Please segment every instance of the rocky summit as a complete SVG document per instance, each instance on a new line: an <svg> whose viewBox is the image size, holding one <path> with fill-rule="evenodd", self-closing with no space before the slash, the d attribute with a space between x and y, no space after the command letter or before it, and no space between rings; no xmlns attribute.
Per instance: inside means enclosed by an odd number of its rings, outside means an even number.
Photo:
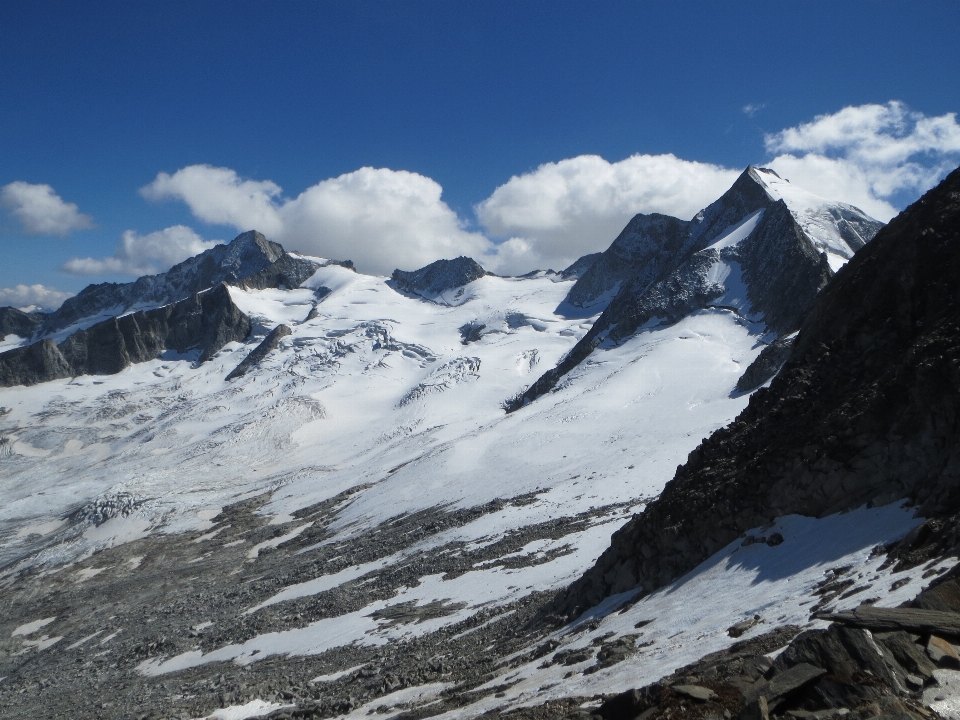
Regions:
<svg viewBox="0 0 960 720"><path fill-rule="evenodd" d="M960 170L885 227L849 206L806 193L767 169L750 167L724 195L690 220L637 215L603 253L585 257L566 270L502 278L463 256L385 278L359 272L349 263L290 252L252 231L163 273L125 285L93 286L52 316L8 311L0 372L0 592L0 716L138 719L506 717L524 719L947 717L960 705L960 602L957 444Z"/></svg>

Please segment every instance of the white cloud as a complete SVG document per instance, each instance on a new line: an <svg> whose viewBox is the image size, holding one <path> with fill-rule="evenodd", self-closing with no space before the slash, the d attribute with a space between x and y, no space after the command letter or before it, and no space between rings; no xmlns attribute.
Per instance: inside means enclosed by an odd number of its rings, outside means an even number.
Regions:
<svg viewBox="0 0 960 720"><path fill-rule="evenodd" d="M74 230L94 228L93 220L90 216L80 213L77 204L64 202L49 184L33 184L21 181L15 181L0 188L0 206L6 208L10 214L20 222L26 233L33 235L53 235L64 236Z"/></svg>
<svg viewBox="0 0 960 720"><path fill-rule="evenodd" d="M144 235L128 230L123 233L120 244L112 257L102 258L74 258L66 262L61 269L67 272L79 275L121 274L135 276L153 274L164 271L176 264L222 242L218 240L206 241L189 227L178 225Z"/></svg>
<svg viewBox="0 0 960 720"><path fill-rule="evenodd" d="M812 121L765 136L765 147L770 154L780 153L769 164L781 174L819 194L853 204L884 221L897 213L890 201L898 193L918 194L930 188L960 161L960 128L955 113L932 117L910 110L903 102L891 101L884 105L874 104L847 107L835 113L818 116Z"/></svg>
<svg viewBox="0 0 960 720"><path fill-rule="evenodd" d="M199 219L233 226L238 230L257 229L289 249L336 259L353 259L361 271L388 274L395 268L414 269L438 259L467 254L481 259L493 246L482 234L465 230L458 216L441 199L442 187L432 179L412 172L368 167L317 183L293 199L281 199L278 185L268 181L243 180L231 169L199 165L184 168L171 175L163 173L141 191L145 197L155 200L173 198L184 200Z"/></svg>
<svg viewBox="0 0 960 720"><path fill-rule="evenodd" d="M705 163L687 161L668 155L637 155L612 163L598 156L586 155L542 165L532 172L512 178L476 207L478 217L485 227L495 235L513 237L503 249L504 256L495 264L506 272L523 272L533 267L550 265L557 269L586 253L606 249L634 214L658 212L687 219L725 192L740 172Z"/></svg>
<svg viewBox="0 0 960 720"><path fill-rule="evenodd" d="M766 107L766 103L753 103L743 106L742 112L749 117L753 117L759 111Z"/></svg>
<svg viewBox="0 0 960 720"><path fill-rule="evenodd" d="M155 201L178 198L186 203L197 218L209 223L231 225L241 230L256 229L268 236L276 236L282 229L282 222L278 215L275 200L281 194L281 187L270 181L242 180L234 170L203 165L193 165L182 168L172 175L162 172L149 184L139 190L145 198Z"/></svg>
<svg viewBox="0 0 960 720"><path fill-rule="evenodd" d="M64 292L40 284L28 285L21 284L10 288L0 288L0 306L13 306L27 312L37 309L53 310L59 307L67 298L71 297L73 293Z"/></svg>
<svg viewBox="0 0 960 720"><path fill-rule="evenodd" d="M293 198L285 198L276 182L244 179L231 169L199 164L159 175L140 192L150 200L178 199L186 203L197 218L242 230L257 229L289 248L336 259L353 259L361 271L388 274L393 268L414 269L440 258L468 254L498 273L517 274L536 268L560 268L587 253L605 249L635 213L662 213L686 219L718 198L743 171L664 155L635 155L615 163L591 154L545 164L525 174L512 177L473 209L489 236L508 239L494 244L481 232L472 232L441 197L442 187L433 180L416 173L368 167L317 183ZM794 183L824 197L853 204L883 221L896 214L895 204L930 187L960 159L960 128L953 113L930 118L898 102L850 107L765 137L765 146L770 158L765 164ZM743 107L748 116L762 109L762 103ZM118 253L114 264L139 255Z"/></svg>

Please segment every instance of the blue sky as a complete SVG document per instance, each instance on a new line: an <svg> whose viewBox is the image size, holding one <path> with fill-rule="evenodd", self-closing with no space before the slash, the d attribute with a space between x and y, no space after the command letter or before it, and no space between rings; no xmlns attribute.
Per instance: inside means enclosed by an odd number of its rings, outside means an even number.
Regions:
<svg viewBox="0 0 960 720"><path fill-rule="evenodd" d="M607 245L632 213L658 211L687 216L714 198L747 163L770 163L812 191L855 204L879 217L905 205L960 160L960 131L952 114L960 110L960 2L668 2L243 2L2 3L0 11L0 304L48 303L91 282L126 279L167 265L253 224L290 247L335 257L352 256L363 271L384 272L463 252L481 257L494 270L516 272L561 262ZM48 295L14 289L42 284Z"/></svg>

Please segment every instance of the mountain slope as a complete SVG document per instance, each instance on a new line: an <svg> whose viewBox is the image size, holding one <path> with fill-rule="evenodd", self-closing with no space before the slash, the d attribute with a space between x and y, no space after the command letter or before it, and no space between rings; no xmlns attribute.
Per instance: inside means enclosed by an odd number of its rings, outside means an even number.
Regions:
<svg viewBox="0 0 960 720"><path fill-rule="evenodd" d="M124 284L106 283L88 286L74 297L67 299L59 309L45 316L37 337L44 337L82 323L90 324L107 316L114 316L135 310L152 308L178 301L224 282L234 282L264 270L284 256L284 249L254 230L240 235L228 244L216 246L173 267L165 273L142 277L133 282Z"/></svg>
<svg viewBox="0 0 960 720"><path fill-rule="evenodd" d="M834 274L831 264L851 258L855 249L843 239L845 235L859 248L881 225L852 207L829 202L791 186L770 170L750 166L721 198L697 215L688 225L673 224L669 246L675 252L638 255L639 268L627 282L610 274L602 279L603 257L573 287L570 296L595 295L598 288L620 288L589 332L562 362L539 378L536 383L508 403L508 411L518 410L553 388L561 378L586 359L604 342L620 343L648 323L672 323L692 312L710 306L732 307L739 313L763 320L769 330L781 336L795 331L817 293ZM608 265L617 266L624 237L636 244L635 234L625 232L609 250ZM627 229L647 227L637 217ZM660 248L654 240L646 240L641 247ZM589 277L590 285L577 290Z"/></svg>
<svg viewBox="0 0 960 720"><path fill-rule="evenodd" d="M748 530L790 513L819 517L864 505L909 498L925 517L950 517L960 508L960 284L960 173L958 169L884 228L841 272L817 299L794 344L790 360L768 390L757 391L743 414L696 449L656 501L615 535L611 547L591 570L558 601L562 611L573 616L610 594L640 586L646 593L686 572Z"/></svg>

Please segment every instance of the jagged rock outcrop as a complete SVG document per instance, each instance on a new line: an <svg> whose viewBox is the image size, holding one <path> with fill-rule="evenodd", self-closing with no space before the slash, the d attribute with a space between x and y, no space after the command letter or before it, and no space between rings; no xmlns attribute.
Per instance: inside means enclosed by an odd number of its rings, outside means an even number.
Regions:
<svg viewBox="0 0 960 720"><path fill-rule="evenodd" d="M582 256L575 261L570 265L558 274L564 279L578 279L598 261L604 253L597 252Z"/></svg>
<svg viewBox="0 0 960 720"><path fill-rule="evenodd" d="M772 183L786 184L773 171L749 167L723 196L688 223L659 221L652 226L664 229L659 241L638 241L647 264L620 285L619 291L591 328L555 368L548 371L522 394L504 404L508 412L514 412L554 388L559 380L590 355L603 341L622 342L648 322L673 323L694 311L712 306L725 307L763 321L768 329L782 336L796 331L816 296L834 274L826 250L843 258L852 257L854 249L847 245L834 225L829 234L822 225L815 225L818 237L808 235L796 218L803 213L791 208ZM842 207L843 212L863 219L858 226L869 241L871 228L881 226L852 207L835 204L826 208ZM571 299L581 285L607 265L602 258L571 288ZM639 216L632 221L641 229L653 217L662 219L667 216ZM611 253L610 267L616 266L615 253ZM829 212L818 206L817 210L832 218ZM590 289L603 284L591 281ZM857 234L858 247L865 241Z"/></svg>
<svg viewBox="0 0 960 720"><path fill-rule="evenodd" d="M960 173L959 169L887 225L818 296L795 341L791 357L769 388L756 391L742 414L695 449L660 496L613 536L611 546L588 573L557 598L556 609L566 617L574 616L610 594L638 587L646 593L682 575L748 530L790 513L821 517L871 502L879 504L908 497L925 517L950 517L960 511L960 282Z"/></svg>
<svg viewBox="0 0 960 720"><path fill-rule="evenodd" d="M276 288L295 289L312 276L322 265L312 260L292 255L284 252L277 260L258 272L240 279L231 283L238 287L249 290L260 290L270 288Z"/></svg>
<svg viewBox="0 0 960 720"><path fill-rule="evenodd" d="M738 380L735 387L738 392L747 392L755 389L775 376L788 358L796 335L790 334L778 338L772 343L766 346Z"/></svg>
<svg viewBox="0 0 960 720"><path fill-rule="evenodd" d="M225 379L230 380L244 376L250 370L260 365L270 352L277 348L282 338L292 334L291 328L283 323L273 329L260 344L247 355L236 368L227 375Z"/></svg>
<svg viewBox="0 0 960 720"><path fill-rule="evenodd" d="M446 291L463 286L486 275L486 271L474 260L464 255L451 260L438 260L415 271L403 271L395 268L391 278L399 290L431 299Z"/></svg>
<svg viewBox="0 0 960 720"><path fill-rule="evenodd" d="M70 377L74 374L70 365L64 358L51 338L39 342L0 353L0 387L8 387L16 385L31 385L55 379Z"/></svg>
<svg viewBox="0 0 960 720"><path fill-rule="evenodd" d="M0 354L0 386L28 385L60 378L86 374L115 374L131 364L154 359L168 349L181 353L200 349L199 362L207 361L228 342L245 340L251 329L250 319L232 302L227 286L222 283L215 288L163 307L112 318L72 334L57 346L50 338Z"/></svg>
<svg viewBox="0 0 960 720"><path fill-rule="evenodd" d="M233 283L263 271L286 255L281 245L267 240L260 232L248 231L236 237L231 243L214 247L173 267L165 273L142 277L131 283L104 283L88 286L74 297L67 299L59 309L45 317L39 332L44 335L64 329L87 318L121 314L137 307L166 305L183 299L223 282Z"/></svg>
<svg viewBox="0 0 960 720"><path fill-rule="evenodd" d="M12 307L0 307L0 339L12 334L22 338L30 338L46 317L44 313L27 313Z"/></svg>
<svg viewBox="0 0 960 720"><path fill-rule="evenodd" d="M645 279L647 286L674 265L690 236L690 222L659 214L638 214L628 224L607 250L603 252L579 277L567 297L568 302L579 307L590 306L613 294L625 282L637 277L639 283Z"/></svg>

